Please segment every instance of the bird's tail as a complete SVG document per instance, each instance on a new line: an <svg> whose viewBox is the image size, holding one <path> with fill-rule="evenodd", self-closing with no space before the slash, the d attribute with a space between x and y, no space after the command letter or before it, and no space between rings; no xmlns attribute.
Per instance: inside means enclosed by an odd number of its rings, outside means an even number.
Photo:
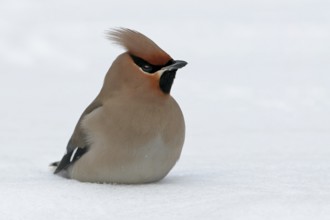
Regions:
<svg viewBox="0 0 330 220"><path fill-rule="evenodd" d="M60 162L59 161L55 161L57 162L54 162L50 164L49 163L49 168L54 172L58 166Z"/></svg>

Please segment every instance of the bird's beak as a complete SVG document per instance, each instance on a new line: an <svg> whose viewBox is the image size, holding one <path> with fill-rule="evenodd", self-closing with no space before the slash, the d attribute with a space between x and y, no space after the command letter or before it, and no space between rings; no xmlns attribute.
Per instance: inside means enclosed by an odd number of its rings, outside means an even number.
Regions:
<svg viewBox="0 0 330 220"><path fill-rule="evenodd" d="M174 60L172 64L168 66L162 68L161 70L165 71L163 72L167 71L170 71L179 69L187 65L187 62L185 61L178 60Z"/></svg>

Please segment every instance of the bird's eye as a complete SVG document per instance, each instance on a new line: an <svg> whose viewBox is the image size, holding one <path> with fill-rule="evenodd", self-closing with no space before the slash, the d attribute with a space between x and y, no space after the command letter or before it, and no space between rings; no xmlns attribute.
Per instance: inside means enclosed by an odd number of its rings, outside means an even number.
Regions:
<svg viewBox="0 0 330 220"><path fill-rule="evenodd" d="M149 73L150 74L154 73L162 68L164 66L159 66L151 64L141 58L137 57L133 55L131 55L132 58L135 64L141 68L141 70L145 72L145 73Z"/></svg>
<svg viewBox="0 0 330 220"><path fill-rule="evenodd" d="M150 73L152 73L153 68L152 67L152 66L146 64L141 67L143 70L144 71Z"/></svg>

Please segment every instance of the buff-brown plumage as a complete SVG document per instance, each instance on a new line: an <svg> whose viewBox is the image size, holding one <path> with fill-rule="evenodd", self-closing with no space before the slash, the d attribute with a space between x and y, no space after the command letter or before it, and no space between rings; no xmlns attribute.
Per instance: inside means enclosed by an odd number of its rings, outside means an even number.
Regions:
<svg viewBox="0 0 330 220"><path fill-rule="evenodd" d="M108 33L109 38L127 50L115 59L106 75L102 89L94 100L82 114L67 145L67 151L60 162L52 164L56 167L55 174L85 182L97 182L131 184L138 184L158 181L166 176L173 167L180 156L185 136L185 125L183 115L178 104L164 87L172 85L177 70L187 64L183 61L173 59L150 39L138 32L122 28L113 30ZM145 66L153 66L158 69L152 72L145 71ZM141 63L135 61L132 55L138 57Z"/></svg>
<svg viewBox="0 0 330 220"><path fill-rule="evenodd" d="M152 64L157 65L165 65L168 61L172 59L169 55L150 39L144 35L136 31L124 28L119 28L117 29L113 29L107 33L107 38L119 45L123 47L131 54L141 58L147 61Z"/></svg>

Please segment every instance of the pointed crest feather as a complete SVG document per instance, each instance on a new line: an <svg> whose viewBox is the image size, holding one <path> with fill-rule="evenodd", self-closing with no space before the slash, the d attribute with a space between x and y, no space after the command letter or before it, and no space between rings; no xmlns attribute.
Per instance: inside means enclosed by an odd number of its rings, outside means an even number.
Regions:
<svg viewBox="0 0 330 220"><path fill-rule="evenodd" d="M139 57L154 65L163 65L167 63L172 58L155 43L150 39L144 35L136 31L124 28L118 28L110 30L107 34L107 38L117 44L123 47L131 54Z"/></svg>

